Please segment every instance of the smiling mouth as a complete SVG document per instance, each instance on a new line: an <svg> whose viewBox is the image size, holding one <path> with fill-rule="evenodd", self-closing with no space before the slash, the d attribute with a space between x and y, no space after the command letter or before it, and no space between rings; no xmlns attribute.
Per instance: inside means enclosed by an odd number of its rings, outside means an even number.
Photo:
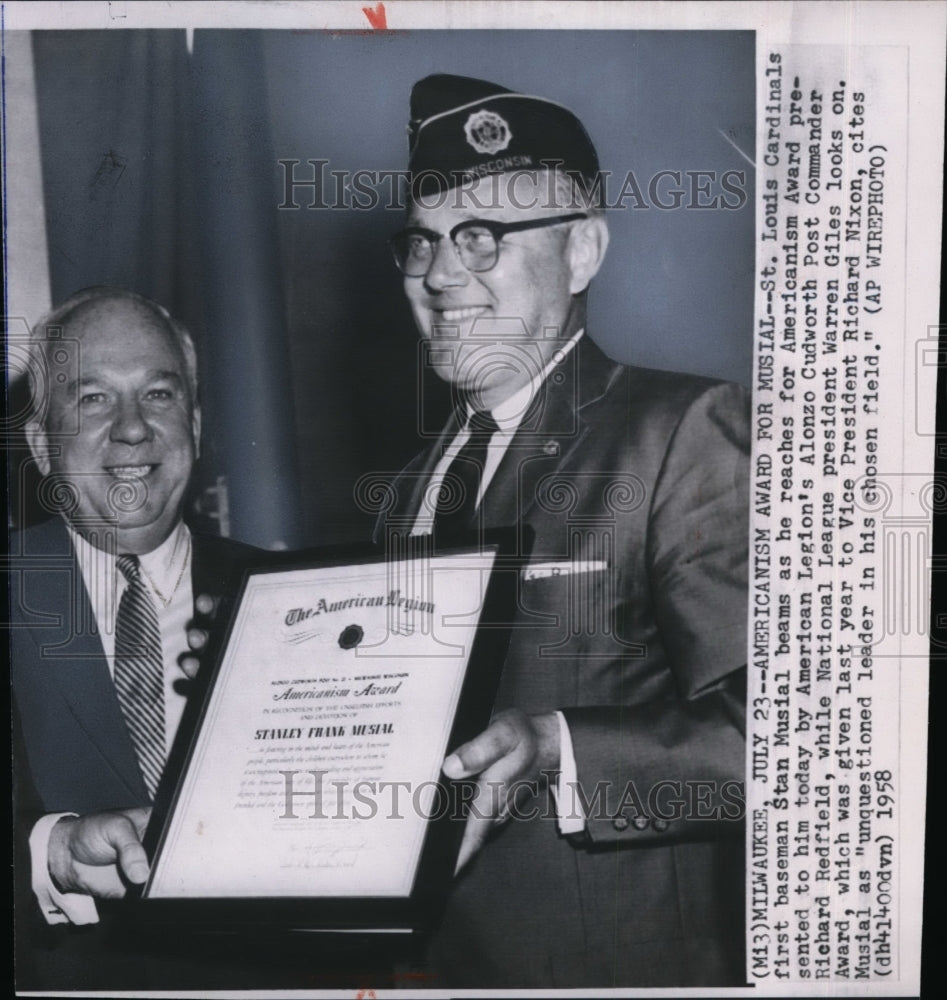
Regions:
<svg viewBox="0 0 947 1000"><path fill-rule="evenodd" d="M123 480L143 478L152 472L158 466L155 464L148 464L144 465L127 465L106 467L105 471L114 478Z"/></svg>
<svg viewBox="0 0 947 1000"><path fill-rule="evenodd" d="M480 316L487 312L489 308L488 306L471 306L451 309L434 310L439 321L447 323L460 322Z"/></svg>

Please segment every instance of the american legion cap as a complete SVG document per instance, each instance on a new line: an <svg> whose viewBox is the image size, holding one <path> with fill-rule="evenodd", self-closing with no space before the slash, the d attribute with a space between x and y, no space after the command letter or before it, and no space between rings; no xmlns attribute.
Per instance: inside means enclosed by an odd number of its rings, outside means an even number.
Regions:
<svg viewBox="0 0 947 1000"><path fill-rule="evenodd" d="M516 92L484 80L437 73L418 81L412 88L408 132L412 197L428 196L483 176L519 170L540 170L555 167L593 187L599 171L598 159L593 143L576 115L562 104L540 97Z"/></svg>

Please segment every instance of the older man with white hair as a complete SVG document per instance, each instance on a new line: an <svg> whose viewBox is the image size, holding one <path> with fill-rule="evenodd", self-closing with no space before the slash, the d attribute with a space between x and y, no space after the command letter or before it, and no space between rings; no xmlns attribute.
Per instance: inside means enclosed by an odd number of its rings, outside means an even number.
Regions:
<svg viewBox="0 0 947 1000"><path fill-rule="evenodd" d="M47 925L97 925L102 907L147 877L147 860L140 841L185 703L188 679L180 665L198 594L220 594L232 569L250 549L233 541L193 534L182 519L182 507L201 438L196 357L190 334L156 302L122 289L97 287L77 292L35 325L33 332L33 416L25 431L43 480L39 496L53 517L11 537L11 664L15 718L19 827L28 826L29 862L24 857L17 873L21 880L28 866L34 899ZM149 985L142 957L111 945L113 927L37 929L32 938L41 943L25 961L21 986L106 986ZM20 935L35 922L22 893L18 915Z"/></svg>

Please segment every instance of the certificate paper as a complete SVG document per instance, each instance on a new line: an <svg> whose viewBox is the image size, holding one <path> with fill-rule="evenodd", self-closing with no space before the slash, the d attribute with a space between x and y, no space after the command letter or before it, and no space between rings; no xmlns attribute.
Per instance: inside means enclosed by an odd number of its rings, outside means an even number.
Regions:
<svg viewBox="0 0 947 1000"><path fill-rule="evenodd" d="M246 582L145 894L150 899L219 898L408 897L414 885L429 819L451 808L438 779L458 707L495 553L488 551L401 561L251 573Z"/></svg>

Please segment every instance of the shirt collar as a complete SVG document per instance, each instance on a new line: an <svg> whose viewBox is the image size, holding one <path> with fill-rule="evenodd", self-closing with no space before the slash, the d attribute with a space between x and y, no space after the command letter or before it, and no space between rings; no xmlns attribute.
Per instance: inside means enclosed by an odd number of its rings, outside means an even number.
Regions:
<svg viewBox="0 0 947 1000"><path fill-rule="evenodd" d="M165 541L156 549L139 557L143 569L154 586L165 595L171 595L175 590L189 560L191 548L190 533L183 521L179 521L176 527Z"/></svg>
<svg viewBox="0 0 947 1000"><path fill-rule="evenodd" d="M174 590L190 554L190 531L180 520L174 530L156 549L139 556L140 562L153 587L166 594ZM67 523L67 527L83 576L88 580L105 580L114 579L116 554L93 546Z"/></svg>

